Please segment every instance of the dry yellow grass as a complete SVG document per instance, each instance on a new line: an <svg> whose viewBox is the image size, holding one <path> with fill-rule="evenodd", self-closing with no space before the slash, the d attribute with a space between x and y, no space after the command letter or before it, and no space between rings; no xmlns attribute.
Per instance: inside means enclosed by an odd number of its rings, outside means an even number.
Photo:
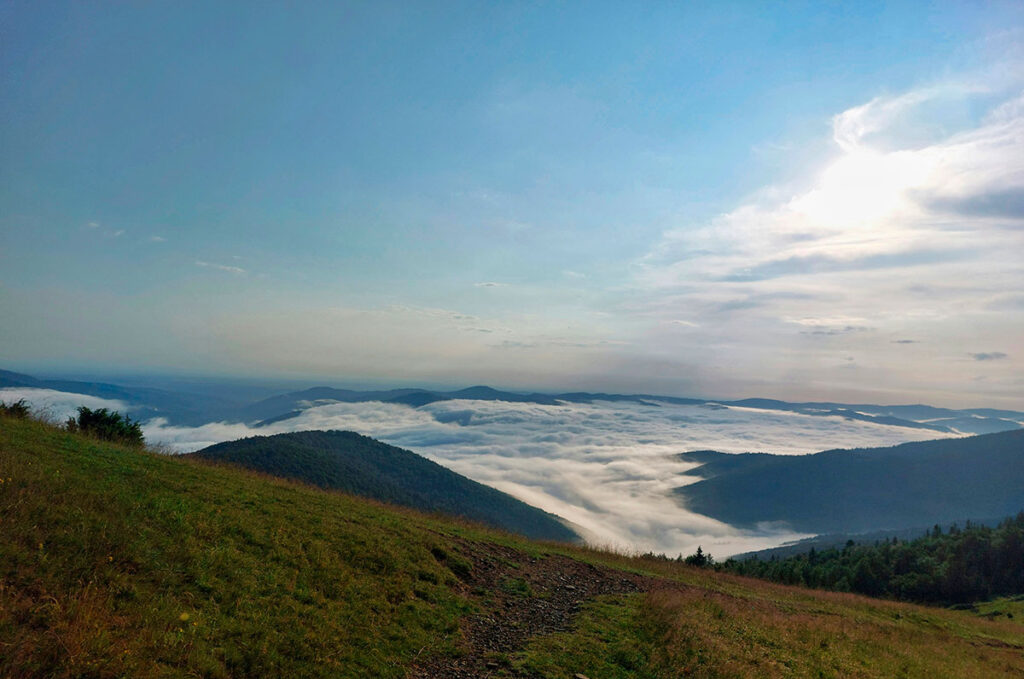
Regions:
<svg viewBox="0 0 1024 679"><path fill-rule="evenodd" d="M964 613L868 599L856 595L806 591L724 578L725 588L672 588L650 593L644 606L663 634L657 665L674 670L664 676L725 677L964 677L1024 676L1024 634L1018 625L995 621L979 625Z"/></svg>

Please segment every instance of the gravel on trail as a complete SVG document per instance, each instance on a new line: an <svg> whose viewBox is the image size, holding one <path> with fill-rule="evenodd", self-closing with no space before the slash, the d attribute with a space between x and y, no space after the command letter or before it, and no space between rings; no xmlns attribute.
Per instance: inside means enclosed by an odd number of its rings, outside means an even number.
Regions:
<svg viewBox="0 0 1024 679"><path fill-rule="evenodd" d="M650 591L658 581L652 578L585 563L560 555L532 556L509 547L498 545L461 542L459 556L471 562L472 568L462 577L469 598L481 603L483 612L465 619L461 628L460 656L456 657L432 657L417 664L409 671L411 679L464 679L488 677L500 672L517 676L511 668L502 665L500 659L503 655L522 650L531 638L570 630L577 615L588 600L599 596Z"/></svg>

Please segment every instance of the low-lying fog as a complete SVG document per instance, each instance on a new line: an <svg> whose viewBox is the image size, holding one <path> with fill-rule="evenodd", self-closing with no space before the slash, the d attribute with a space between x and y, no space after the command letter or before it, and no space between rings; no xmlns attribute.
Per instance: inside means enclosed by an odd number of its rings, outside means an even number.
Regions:
<svg viewBox="0 0 1024 679"><path fill-rule="evenodd" d="M699 545L716 557L773 546L804 536L776 526L757 531L743 531L686 510L673 499L671 489L696 480L684 474L694 466L678 461L674 454L697 449L805 454L836 447L868 447L944 437L943 433L778 411L660 403L601 402L552 406L524 403L461 400L437 402L418 408L386 403L334 403L312 407L297 417L255 429L245 424L211 423L197 427L171 426L159 418L143 424L146 440L182 453L215 443L244 437L313 429L352 430L419 453L463 475L495 487L575 523L591 543L623 549L688 555ZM24 398L61 420L81 405L131 411L120 403L81 395L41 390L0 389L0 400Z"/></svg>

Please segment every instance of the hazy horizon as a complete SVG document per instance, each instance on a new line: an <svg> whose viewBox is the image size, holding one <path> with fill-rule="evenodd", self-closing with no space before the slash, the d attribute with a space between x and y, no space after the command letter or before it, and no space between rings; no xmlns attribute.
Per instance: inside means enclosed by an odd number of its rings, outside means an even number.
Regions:
<svg viewBox="0 0 1024 679"><path fill-rule="evenodd" d="M794 403L819 402L853 405L860 403L886 406L913 405L918 404L958 410L988 408L1024 411L1024 402L995 404L980 396L970 402L954 399L949 402L937 401L912 401L857 399L837 400L827 386L822 386L818 396L805 398L789 398L767 391L773 389L790 394L784 387L770 386L759 392L755 386L741 393L716 392L712 393L658 391L637 389L614 390L597 377L593 386L578 382L572 386L560 388L556 385L533 387L526 383L521 386L477 380L407 380L398 375L386 378L276 375L154 372L108 372L86 367L34 366L14 367L0 364L0 369L44 379L103 382L117 385L161 388L172 390L239 389L271 395L320 387L365 391L396 389L420 389L429 391L448 392L479 386L484 386L511 393L556 395L575 392L602 393L614 395L643 395L728 401L762 398ZM873 390L864 392L866 396L884 396L885 392Z"/></svg>

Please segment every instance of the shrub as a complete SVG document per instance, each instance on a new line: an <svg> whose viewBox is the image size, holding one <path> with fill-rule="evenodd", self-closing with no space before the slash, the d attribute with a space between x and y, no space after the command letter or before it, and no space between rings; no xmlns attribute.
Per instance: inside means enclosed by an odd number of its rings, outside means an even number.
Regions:
<svg viewBox="0 0 1024 679"><path fill-rule="evenodd" d="M25 399L21 399L10 404L0 401L0 415L4 415L20 419L26 419L29 415L29 407Z"/></svg>
<svg viewBox="0 0 1024 679"><path fill-rule="evenodd" d="M65 427L70 431L84 433L95 437L104 440L139 446L143 445L144 441L140 423L118 413L102 408L95 410L83 406L78 408L78 418L69 418Z"/></svg>
<svg viewBox="0 0 1024 679"><path fill-rule="evenodd" d="M686 564L703 568L714 566L714 560L710 554L705 554L703 551L701 546L698 546L697 551L693 554L686 557L684 561Z"/></svg>

